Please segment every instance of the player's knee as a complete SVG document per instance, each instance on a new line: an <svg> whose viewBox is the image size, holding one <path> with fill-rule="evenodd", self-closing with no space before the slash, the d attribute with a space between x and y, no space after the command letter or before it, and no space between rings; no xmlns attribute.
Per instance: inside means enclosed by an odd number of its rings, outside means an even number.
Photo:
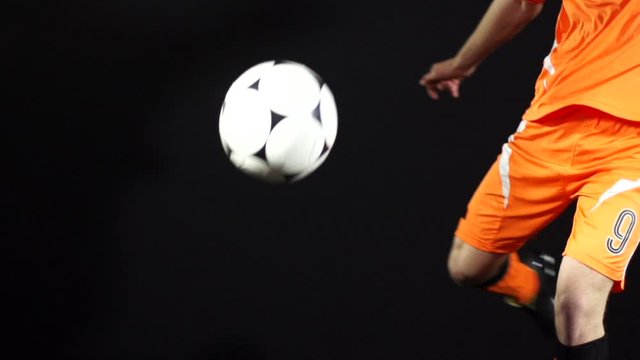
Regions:
<svg viewBox="0 0 640 360"><path fill-rule="evenodd" d="M465 265L457 256L454 255L449 257L448 264L448 272L451 279L457 284L463 286L473 286L478 283L482 280L477 272Z"/></svg>
<svg viewBox="0 0 640 360"><path fill-rule="evenodd" d="M593 340L594 336L599 336L603 329L603 319L596 305L591 302L588 296L568 296L559 292L555 299L555 319L558 329L558 336L565 345L577 345L589 340Z"/></svg>
<svg viewBox="0 0 640 360"><path fill-rule="evenodd" d="M457 284L461 286L477 286L485 281L490 274L488 274L488 268L483 264L478 264L473 255L469 255L467 246L461 241L456 241L449 255L447 263L448 272L451 279Z"/></svg>

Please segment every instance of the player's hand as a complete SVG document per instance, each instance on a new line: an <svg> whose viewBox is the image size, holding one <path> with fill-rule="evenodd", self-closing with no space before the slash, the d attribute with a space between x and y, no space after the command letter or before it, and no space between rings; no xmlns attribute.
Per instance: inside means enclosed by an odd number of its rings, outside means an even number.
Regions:
<svg viewBox="0 0 640 360"><path fill-rule="evenodd" d="M460 95L460 87L462 80L471 75L475 70L475 68L466 69L462 69L456 66L453 58L439 62L433 64L428 72L422 76L419 83L426 88L428 94L432 99L436 100L440 98L440 93L447 92L451 94L454 98L458 98Z"/></svg>

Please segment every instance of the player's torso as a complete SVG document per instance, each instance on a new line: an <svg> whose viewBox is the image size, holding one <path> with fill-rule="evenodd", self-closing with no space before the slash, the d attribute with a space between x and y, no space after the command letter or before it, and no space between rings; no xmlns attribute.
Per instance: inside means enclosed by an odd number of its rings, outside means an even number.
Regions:
<svg viewBox="0 0 640 360"><path fill-rule="evenodd" d="M536 84L536 94L531 107L525 115L534 119L565 105L577 104L588 105L621 117L640 121L640 108L637 104L640 96L640 0L564 0L557 20L554 47L545 59L543 69Z"/></svg>

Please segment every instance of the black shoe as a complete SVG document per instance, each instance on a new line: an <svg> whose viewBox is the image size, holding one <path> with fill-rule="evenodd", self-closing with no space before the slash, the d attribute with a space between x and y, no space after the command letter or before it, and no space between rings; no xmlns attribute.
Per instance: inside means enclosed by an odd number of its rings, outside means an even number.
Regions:
<svg viewBox="0 0 640 360"><path fill-rule="evenodd" d="M527 252L521 255L521 261L525 264L533 269L538 273L540 280L540 292L532 304L520 304L516 302L511 298L504 299L508 304L522 309L532 316L546 336L555 341L557 337L555 327L554 302L558 269L557 262L555 258L547 254L539 252Z"/></svg>

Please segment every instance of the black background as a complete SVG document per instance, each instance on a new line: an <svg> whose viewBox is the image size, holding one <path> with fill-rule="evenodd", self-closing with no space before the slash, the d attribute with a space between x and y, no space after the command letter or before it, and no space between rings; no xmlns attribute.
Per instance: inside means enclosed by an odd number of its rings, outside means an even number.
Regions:
<svg viewBox="0 0 640 360"><path fill-rule="evenodd" d="M462 98L430 101L417 81L433 62L452 55L473 29L489 2L400 0L392 2L347 1L149 0L60 1L6 1L1 10L2 135L7 136L2 188L5 279L2 284L3 327L11 333L2 349L14 359L42 356L51 359L245 359L249 360L436 359L551 359L551 346L528 317L487 293L456 287L448 278L445 265L452 232L473 189L518 122L533 93L533 83L551 43L559 1L550 0L543 14L517 38L494 54L462 88ZM337 140L325 164L299 183L281 186L262 183L236 170L226 158L218 138L218 114L227 88L235 78L252 65L271 59L287 59L307 64L325 79L337 99L339 124ZM614 296L607 318L615 359L631 359L638 330L636 267L631 263L627 293ZM559 256L570 228L570 212L553 224L533 245Z"/></svg>

